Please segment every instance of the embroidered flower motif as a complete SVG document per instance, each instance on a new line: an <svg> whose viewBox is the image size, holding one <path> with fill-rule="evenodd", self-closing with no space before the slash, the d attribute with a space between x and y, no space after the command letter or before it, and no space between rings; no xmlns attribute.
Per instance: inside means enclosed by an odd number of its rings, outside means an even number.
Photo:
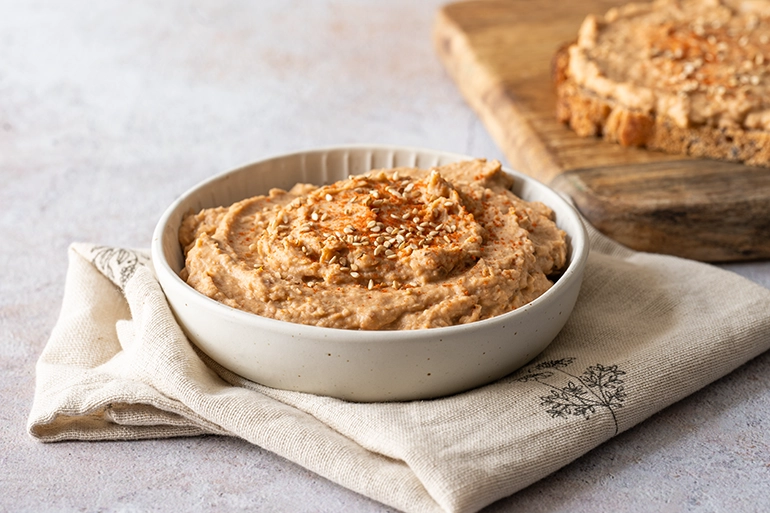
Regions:
<svg viewBox="0 0 770 513"><path fill-rule="evenodd" d="M574 357L542 362L534 366L517 380L521 382L535 381L550 388L550 394L540 397L542 406L547 407L546 411L552 418L574 416L582 416L587 420L600 409L604 408L610 412L615 425L615 435L619 430L615 410L622 407L626 397L624 382L620 377L626 374L615 365L609 366L598 364L590 366L579 376L563 370L574 362ZM558 386L545 381L560 374L569 379L565 385Z"/></svg>
<svg viewBox="0 0 770 513"><path fill-rule="evenodd" d="M140 265L145 265L149 260L147 256L138 252L121 248L97 246L91 249L91 262L106 276L114 283L122 289L123 289Z"/></svg>

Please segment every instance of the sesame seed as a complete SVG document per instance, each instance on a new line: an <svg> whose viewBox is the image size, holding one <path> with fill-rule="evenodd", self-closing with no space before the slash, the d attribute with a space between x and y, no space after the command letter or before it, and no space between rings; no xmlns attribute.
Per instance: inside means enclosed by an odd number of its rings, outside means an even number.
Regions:
<svg viewBox="0 0 770 513"><path fill-rule="evenodd" d="M337 255L334 255L329 259L328 264L330 264L334 263L337 259Z"/></svg>
<svg viewBox="0 0 770 513"><path fill-rule="evenodd" d="M352 271L354 272L350 272L350 276L354 278L356 278L360 277L360 274L358 272Z"/></svg>
<svg viewBox="0 0 770 513"><path fill-rule="evenodd" d="M325 196L325 198L327 201L331 201L333 200L333 196L332 195L327 193Z"/></svg>
<svg viewBox="0 0 770 513"><path fill-rule="evenodd" d="M323 221L327 219L328 218L328 214L327 213L323 213L322 217L321 215L320 221Z"/></svg>
<svg viewBox="0 0 770 513"><path fill-rule="evenodd" d="M370 231L376 233L380 232L382 228L379 226L373 226Z"/></svg>
<svg viewBox="0 0 770 513"><path fill-rule="evenodd" d="M311 215L311 219L314 221L318 221L319 219L319 215L315 212L314 211Z"/></svg>
<svg viewBox="0 0 770 513"><path fill-rule="evenodd" d="M391 259L392 260L397 258L397 255L395 254L390 254L392 255L387 255L386 257L387 259Z"/></svg>
<svg viewBox="0 0 770 513"><path fill-rule="evenodd" d="M370 279L368 283L368 289L371 290L374 288L374 283L372 279Z"/></svg>
<svg viewBox="0 0 770 513"><path fill-rule="evenodd" d="M448 243L451 243L451 241L449 237L445 235L444 237L443 235L443 239Z"/></svg>

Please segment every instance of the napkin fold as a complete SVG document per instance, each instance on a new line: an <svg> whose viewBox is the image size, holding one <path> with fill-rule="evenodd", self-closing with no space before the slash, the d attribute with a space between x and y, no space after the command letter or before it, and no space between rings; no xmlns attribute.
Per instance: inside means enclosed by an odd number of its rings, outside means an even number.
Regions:
<svg viewBox="0 0 770 513"><path fill-rule="evenodd" d="M125 440L208 434L236 436L274 452L358 493L407 512L474 512L537 481L619 433L722 376L770 347L770 291L737 275L709 265L668 256L634 252L611 241L588 226L592 248L578 302L564 329L547 349L522 369L492 384L445 398L423 401L364 404L268 388L246 380L217 365L191 345L175 321L154 274L147 251L80 244L72 244L61 313L37 365L35 398L27 425L30 435L44 442L67 440Z"/></svg>

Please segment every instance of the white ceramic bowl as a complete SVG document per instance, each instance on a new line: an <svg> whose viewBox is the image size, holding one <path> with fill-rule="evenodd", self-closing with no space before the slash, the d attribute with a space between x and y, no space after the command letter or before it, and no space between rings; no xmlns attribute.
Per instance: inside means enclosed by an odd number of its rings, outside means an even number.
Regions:
<svg viewBox="0 0 770 513"><path fill-rule="evenodd" d="M307 326L270 319L228 307L197 292L178 276L185 263L177 235L184 213L229 204L276 187L287 189L298 182L326 184L374 169L406 166L426 168L472 157L422 149L382 146L348 146L312 150L274 157L213 177L187 191L165 211L158 223L152 240L152 256L156 274L178 321L192 342L219 364L244 377L270 387L325 395L356 401L411 400L433 398L463 391L497 380L527 363L545 348L562 329L576 302L589 249L585 229L575 210L555 192L530 177L505 169L516 178L513 191L523 199L542 201L555 211L557 225L569 235L569 266L551 289L529 304L498 317L459 326L407 331L358 331Z"/></svg>

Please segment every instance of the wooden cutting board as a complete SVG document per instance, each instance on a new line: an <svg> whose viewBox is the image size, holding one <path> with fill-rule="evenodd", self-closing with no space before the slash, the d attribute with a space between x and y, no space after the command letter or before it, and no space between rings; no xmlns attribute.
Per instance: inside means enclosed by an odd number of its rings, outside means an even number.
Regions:
<svg viewBox="0 0 770 513"><path fill-rule="evenodd" d="M564 1L560 0L479 0L450 4L439 10L433 34L436 52L462 93L479 116L513 167L538 179L573 198L579 210L599 231L632 248L712 262L770 258L770 169L709 160L673 156L636 148L625 148L594 138L580 138L555 119L555 90L551 81L551 60L558 47L575 39L582 20L590 13L601 13L624 2L605 0Z"/></svg>

